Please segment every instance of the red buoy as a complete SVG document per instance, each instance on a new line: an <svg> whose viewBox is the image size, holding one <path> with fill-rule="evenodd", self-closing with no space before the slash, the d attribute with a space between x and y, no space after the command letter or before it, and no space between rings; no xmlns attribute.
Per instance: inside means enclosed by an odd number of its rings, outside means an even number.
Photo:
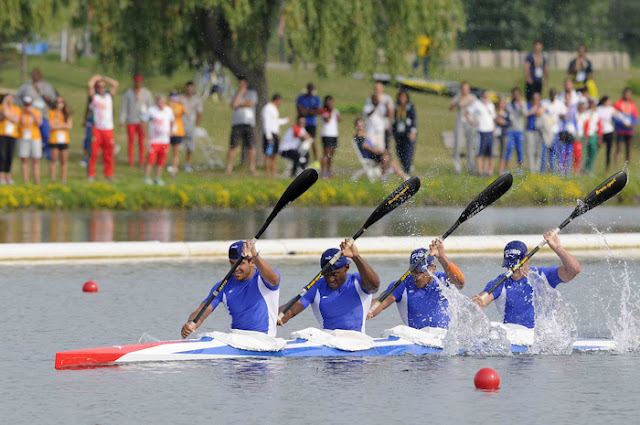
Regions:
<svg viewBox="0 0 640 425"><path fill-rule="evenodd" d="M474 378L474 383L477 389L499 389L500 379L499 375L493 368L481 368L476 374Z"/></svg>
<svg viewBox="0 0 640 425"><path fill-rule="evenodd" d="M83 292L87 292L92 293L98 292L98 285L93 281L87 281L83 286L82 288Z"/></svg>

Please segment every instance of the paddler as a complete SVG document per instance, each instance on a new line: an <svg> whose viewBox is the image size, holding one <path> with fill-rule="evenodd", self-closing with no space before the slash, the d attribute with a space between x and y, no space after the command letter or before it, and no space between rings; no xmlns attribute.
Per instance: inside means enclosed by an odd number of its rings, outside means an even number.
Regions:
<svg viewBox="0 0 640 425"><path fill-rule="evenodd" d="M530 328L534 328L535 322L535 308L533 302L533 288L529 282L528 276L532 273L545 277L551 287L556 288L560 283L572 281L581 271L581 264L561 246L559 238L552 229L543 235L549 246L561 260L563 266L555 267L530 267L529 259L491 294L486 292L505 274L502 274L487 284L484 291L474 296L473 301L483 308L496 299L496 306L503 317L503 323L511 323L521 325ZM528 250L526 244L518 240L509 242L505 247L502 267L513 268L526 257Z"/></svg>
<svg viewBox="0 0 640 425"><path fill-rule="evenodd" d="M410 267L419 262L421 262L413 271L380 305L374 312L368 315L368 319L375 317L395 301L402 319L406 325L416 329L422 329L428 327L447 328L450 320L448 309L449 303L447 299L442 293L443 285L450 286L451 283L460 291L465 285L465 276L461 271L446 255L444 245L439 239L435 239L429 246L429 250L422 248L414 250L410 256ZM437 271L436 258L444 271ZM396 283L392 282L387 289L387 291Z"/></svg>
<svg viewBox="0 0 640 425"><path fill-rule="evenodd" d="M276 337L276 320L278 312L280 274L259 255L254 245L248 253L246 241L237 241L228 248L229 264L233 265L238 258L242 256L242 261L236 269L227 284L207 308L199 321L193 327L191 323L205 303L206 299L190 316L186 324L182 327L181 334L184 339L197 329L214 309L222 302L227 308L232 318L231 329L261 332ZM222 282L214 285L209 294L210 296Z"/></svg>
<svg viewBox="0 0 640 425"><path fill-rule="evenodd" d="M361 332L365 332L366 313L370 307L373 293L378 292L380 281L378 275L366 261L361 257L355 244L348 246L349 238L340 244L340 249L327 249L321 256L320 265L323 268L337 252L342 251L340 258L311 288L283 317L281 323L283 325L311 304L317 319L325 330L349 330ZM358 273L348 273L350 266L350 259L357 267Z"/></svg>

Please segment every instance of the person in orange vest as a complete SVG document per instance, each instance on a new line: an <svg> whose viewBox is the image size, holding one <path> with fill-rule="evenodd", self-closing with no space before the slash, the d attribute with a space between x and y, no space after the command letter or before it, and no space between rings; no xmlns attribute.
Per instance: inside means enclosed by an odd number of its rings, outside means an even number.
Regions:
<svg viewBox="0 0 640 425"><path fill-rule="evenodd" d="M32 165L32 170L35 184L40 184L40 162L43 152L42 137L40 131L40 127L43 121L42 113L32 105L33 99L29 96L25 96L22 100L23 106L20 117L20 139L18 143L18 155L21 159L21 165L23 178L25 183L29 183L28 160L31 159Z"/></svg>
<svg viewBox="0 0 640 425"><path fill-rule="evenodd" d="M51 151L50 174L52 183L56 181L56 163L60 158L61 178L62 185L67 183L67 164L68 160L70 139L69 132L73 125L71 117L71 110L62 96L58 96L55 104L55 108L49 112L49 118L51 129L51 134L49 142Z"/></svg>
<svg viewBox="0 0 640 425"><path fill-rule="evenodd" d="M174 121L172 125L170 141L172 152L172 165L168 169L171 177L175 178L177 174L179 166L179 149L185 135L185 129L182 117L188 113L181 97L175 89L170 92L169 105L174 114Z"/></svg>
<svg viewBox="0 0 640 425"><path fill-rule="evenodd" d="M19 135L19 125L21 113L21 108L14 103L14 98L12 94L7 94L3 99L0 105L0 185L10 184L14 183L11 177L11 168L16 141Z"/></svg>

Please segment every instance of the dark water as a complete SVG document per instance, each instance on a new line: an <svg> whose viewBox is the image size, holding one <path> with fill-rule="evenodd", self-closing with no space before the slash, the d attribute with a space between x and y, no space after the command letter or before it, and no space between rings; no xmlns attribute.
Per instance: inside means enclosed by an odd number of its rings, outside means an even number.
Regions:
<svg viewBox="0 0 640 425"><path fill-rule="evenodd" d="M130 424L149 423L204 424L282 424L497 423L545 423L560 424L591 423L637 423L640 419L639 354L574 354L570 356L451 357L431 356L403 356L394 358L227 360L150 364L72 371L55 371L53 362L57 351L97 346L135 343L145 333L160 339L176 339L187 316L206 295L213 282L225 275L228 265L222 261L171 261L163 262L75 263L48 265L1 265L3 304L0 323L2 338L0 362L0 422L4 424ZM567 302L572 305L580 336L611 337L606 318L620 316L621 298L627 290L632 314L637 314L640 266L634 259L626 262L631 277L627 283L621 273L625 266L615 257L611 269L605 260L583 260L583 273L574 281L558 288ZM270 261L282 274L281 303L293 296L317 271L316 259L279 258ZM454 258L468 278L463 294L469 296L481 290L485 283L500 272L500 258ZM408 267L404 257L369 257L385 284L396 279ZM492 393L474 390L473 375L482 367L493 367L501 376L501 390ZM367 325L368 334L378 337L383 330L401 323L397 311L393 306ZM311 311L305 311L278 332L284 338L292 331L317 324ZM225 330L230 320L222 308L212 314L201 330ZM101 291L96 294L81 293L81 286L88 278L97 281ZM536 265L554 265L558 260L538 258ZM496 312L492 306L487 311L493 320Z"/></svg>
<svg viewBox="0 0 640 425"><path fill-rule="evenodd" d="M164 242L179 241L233 240L244 234L246 239L255 234L271 211L210 210L206 211L160 211L126 212L101 211L57 212L25 211L0 214L0 242L11 243L34 242L138 241L156 240ZM371 212L371 208L336 207L332 208L292 208L284 210L268 228L262 239L335 237L352 235L365 221ZM456 231L456 235L511 234L541 233L558 225L571 213L572 209L565 207L529 207L525 208L490 208L466 222ZM402 209L384 218L369 229L366 235L381 236L440 235L452 225L461 213L460 208L424 207ZM600 231L617 233L624 232L640 232L640 207L609 207L603 206L588 213L584 218L598 225ZM562 232L573 233L591 233L591 227L583 218L579 218Z"/></svg>

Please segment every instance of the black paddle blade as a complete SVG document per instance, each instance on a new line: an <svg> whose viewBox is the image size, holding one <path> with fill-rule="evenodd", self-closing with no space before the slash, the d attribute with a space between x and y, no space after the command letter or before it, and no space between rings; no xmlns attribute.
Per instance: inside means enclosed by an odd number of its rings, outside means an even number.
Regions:
<svg viewBox="0 0 640 425"><path fill-rule="evenodd" d="M583 214L597 206L603 203L617 194L624 188L628 181L628 177L625 171L620 171L610 177L602 183L582 200L578 200L578 205L570 217L574 218Z"/></svg>
<svg viewBox="0 0 640 425"><path fill-rule="evenodd" d="M459 217L458 222L461 223L478 213L497 200L509 190L513 182L513 177L509 172L501 175L482 191L466 208Z"/></svg>
<svg viewBox="0 0 640 425"><path fill-rule="evenodd" d="M405 181L380 204L371 214L363 226L363 229L367 229L373 224L415 195L421 186L420 177L414 176Z"/></svg>

